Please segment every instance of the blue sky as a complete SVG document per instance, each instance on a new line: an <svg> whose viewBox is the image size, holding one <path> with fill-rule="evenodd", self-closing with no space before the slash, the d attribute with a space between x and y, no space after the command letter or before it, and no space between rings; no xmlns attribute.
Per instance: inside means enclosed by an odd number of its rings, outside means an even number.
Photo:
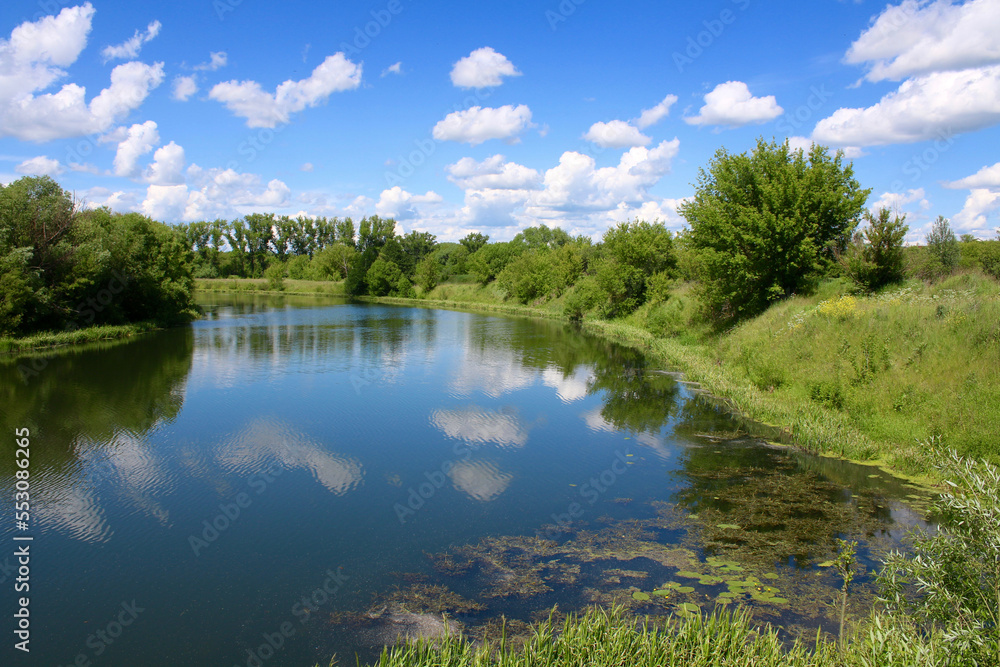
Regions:
<svg viewBox="0 0 1000 667"><path fill-rule="evenodd" d="M676 230L685 224L675 209L693 191L698 172L719 149L746 152L760 135L807 148L812 141L844 150L863 186L873 188L869 206L892 206L907 214L911 241L920 241L937 214L947 216L957 230L990 239L1000 220L1000 0L883 2L720 0L692 3L575 0L436 3L415 0L321 3L232 0L150 3L7 0L0 11L0 183L29 174L51 174L86 205L139 211L168 222L237 217L250 212L359 217L376 213L397 218L403 231L426 230L453 241L474 230L505 240L521 228L542 223L597 237L611 224L631 218L660 219Z"/></svg>

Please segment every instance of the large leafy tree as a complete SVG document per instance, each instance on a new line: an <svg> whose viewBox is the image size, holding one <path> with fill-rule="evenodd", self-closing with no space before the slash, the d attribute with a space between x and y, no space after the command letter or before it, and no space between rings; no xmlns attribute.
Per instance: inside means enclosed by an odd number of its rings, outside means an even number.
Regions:
<svg viewBox="0 0 1000 667"><path fill-rule="evenodd" d="M840 152L831 157L825 147L814 145L809 152L791 151L787 142L780 144L760 139L750 153L732 154L721 148L706 169L700 170L694 199L678 208L691 227L686 242L697 258L702 277L702 297L711 314L723 321L755 316L777 300L809 289L830 267L849 242L871 190L862 188Z"/></svg>

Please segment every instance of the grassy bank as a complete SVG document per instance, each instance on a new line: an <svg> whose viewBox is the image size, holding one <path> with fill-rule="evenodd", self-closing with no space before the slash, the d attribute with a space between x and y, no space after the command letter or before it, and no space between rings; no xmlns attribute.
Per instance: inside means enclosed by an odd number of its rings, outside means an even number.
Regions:
<svg viewBox="0 0 1000 667"><path fill-rule="evenodd" d="M233 278L224 279L196 279L195 283L197 291L212 292L265 293L272 294L308 295L345 296L343 281L320 281L284 279L278 286L265 279Z"/></svg>
<svg viewBox="0 0 1000 667"><path fill-rule="evenodd" d="M618 609L594 609L579 617L571 617L558 629L551 622L540 624L526 641L515 643L499 637L476 646L454 636L433 642L417 642L384 650L377 667L476 667L490 665L505 667L527 667L537 665L553 667L582 667L591 665L717 667L745 667L751 665L774 667L895 667L946 664L948 650L936 635L917 639L911 628L894 627L883 620L869 624L847 637L843 649L834 641L822 639L811 642L796 641L792 646L784 645L775 631L754 626L746 610L720 611L708 616L639 623Z"/></svg>
<svg viewBox="0 0 1000 667"><path fill-rule="evenodd" d="M914 478L929 474L928 446L953 448L965 456L998 462L1000 451L995 435L1000 429L1000 284L978 272L968 272L930 286L915 280L873 296L853 296L846 282L827 281L813 295L797 296L775 305L760 316L724 332L713 331L700 317L690 286L676 286L666 300L647 304L622 321L584 320L583 327L588 332L644 350L665 367L679 370L748 418L781 428L789 441L808 450L876 464ZM562 299L524 306L506 301L497 285L442 284L418 300L382 299L378 301L562 318Z"/></svg>
<svg viewBox="0 0 1000 667"><path fill-rule="evenodd" d="M106 325L83 328L71 331L51 332L43 332L23 337L8 337L0 338L0 353L17 353L37 349L64 345L88 343L104 340L109 340L125 338L158 329L156 324L149 322L121 325Z"/></svg>

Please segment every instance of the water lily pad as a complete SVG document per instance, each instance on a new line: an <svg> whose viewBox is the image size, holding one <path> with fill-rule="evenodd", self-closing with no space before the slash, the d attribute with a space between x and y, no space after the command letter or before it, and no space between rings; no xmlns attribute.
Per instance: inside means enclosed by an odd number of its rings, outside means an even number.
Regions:
<svg viewBox="0 0 1000 667"><path fill-rule="evenodd" d="M733 601L732 599L724 597L717 597L715 600L716 604L723 605L731 604Z"/></svg>
<svg viewBox="0 0 1000 667"><path fill-rule="evenodd" d="M695 591L694 587L686 586L681 586L676 589L678 592L683 593L689 593Z"/></svg>
<svg viewBox="0 0 1000 667"><path fill-rule="evenodd" d="M707 575L699 579L699 584L704 585L715 585L724 581L725 578L711 575Z"/></svg>
<svg viewBox="0 0 1000 667"><path fill-rule="evenodd" d="M765 573L763 576L768 579L778 579L779 577L777 574L773 573Z"/></svg>
<svg viewBox="0 0 1000 667"><path fill-rule="evenodd" d="M733 598L737 596L737 594L731 591L726 591L728 592L720 592L717 597L722 598Z"/></svg>
<svg viewBox="0 0 1000 667"><path fill-rule="evenodd" d="M652 591L652 595L663 596L667 596L671 594L671 590L669 589L658 589Z"/></svg>
<svg viewBox="0 0 1000 667"><path fill-rule="evenodd" d="M688 602L677 604L677 609L684 612L691 614L700 612L700 606L696 604Z"/></svg>
<svg viewBox="0 0 1000 667"><path fill-rule="evenodd" d="M789 601L785 598L779 597L774 597L770 598L769 602L775 604L787 604L788 602Z"/></svg>
<svg viewBox="0 0 1000 667"><path fill-rule="evenodd" d="M818 567L831 567L834 565L834 561L830 560L828 560L817 564Z"/></svg>
<svg viewBox="0 0 1000 667"><path fill-rule="evenodd" d="M642 592L636 591L632 593L633 600L642 601L648 601L651 599L649 594Z"/></svg>
<svg viewBox="0 0 1000 667"><path fill-rule="evenodd" d="M673 581L669 581L661 585L661 589L677 589L683 585L678 582Z"/></svg>
<svg viewBox="0 0 1000 667"><path fill-rule="evenodd" d="M717 524L718 529L719 528L726 529L741 530L741 526L734 524Z"/></svg>
<svg viewBox="0 0 1000 667"><path fill-rule="evenodd" d="M680 571L676 573L678 577L691 578L698 578L700 579L703 575L699 573L690 571Z"/></svg>

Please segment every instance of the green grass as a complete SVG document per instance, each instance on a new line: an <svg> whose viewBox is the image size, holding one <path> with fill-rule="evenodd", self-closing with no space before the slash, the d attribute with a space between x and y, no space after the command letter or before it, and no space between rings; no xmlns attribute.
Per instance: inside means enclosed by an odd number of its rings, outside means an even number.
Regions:
<svg viewBox="0 0 1000 667"><path fill-rule="evenodd" d="M309 295L317 294L327 296L345 296L343 281L317 281L284 279L284 289L278 290L270 288L267 279L225 278L215 279L196 279L196 290L204 292L228 292Z"/></svg>
<svg viewBox="0 0 1000 667"><path fill-rule="evenodd" d="M698 615L688 619L672 618L665 621L648 620L642 623L630 618L619 608L593 609L579 617L570 616L559 628L550 621L535 626L533 635L520 643L498 636L475 645L460 637L414 642L386 649L377 663L378 667L525 667L543 665L550 667L620 666L625 667L759 667L897 667L928 664L943 664L948 650L935 635L920 637L910 628L892 624L884 617L876 617L851 633L842 650L836 641L821 638L784 644L773 629L755 626L747 610L721 611L705 616Z"/></svg>
<svg viewBox="0 0 1000 667"><path fill-rule="evenodd" d="M42 332L22 337L15 338L9 337L0 338L0 353L16 353L36 349L64 345L88 343L98 341L125 338L158 329L156 324L149 322L142 322L123 325L106 325L83 328L71 331L51 332Z"/></svg>

